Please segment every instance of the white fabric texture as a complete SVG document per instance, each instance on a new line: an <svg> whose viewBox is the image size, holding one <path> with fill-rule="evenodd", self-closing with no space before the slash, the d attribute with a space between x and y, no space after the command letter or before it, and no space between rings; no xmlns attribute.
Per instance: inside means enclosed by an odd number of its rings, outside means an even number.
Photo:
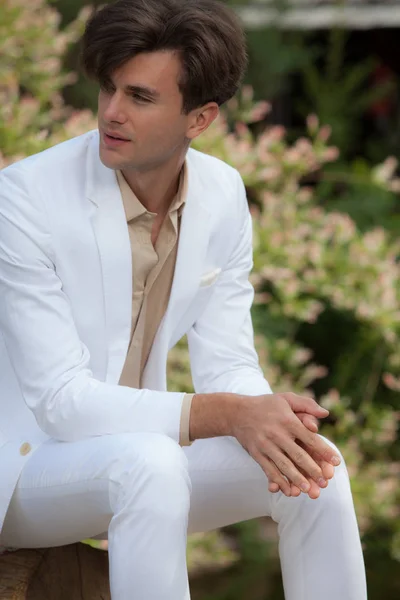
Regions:
<svg viewBox="0 0 400 600"><path fill-rule="evenodd" d="M6 545L35 548L68 544L89 537L108 537L111 593L114 600L185 600L189 598L186 558L186 532L204 531L260 516L270 516L277 522L280 539L279 548L286 600L366 600L367 596L362 551L346 467L344 461L318 500L310 500L304 493L298 498L286 498L282 493L270 494L265 474L235 439L227 437L198 440L191 447L183 448L166 436L154 433L135 433L104 436L73 442L46 441L25 465L13 496L0 540Z"/></svg>

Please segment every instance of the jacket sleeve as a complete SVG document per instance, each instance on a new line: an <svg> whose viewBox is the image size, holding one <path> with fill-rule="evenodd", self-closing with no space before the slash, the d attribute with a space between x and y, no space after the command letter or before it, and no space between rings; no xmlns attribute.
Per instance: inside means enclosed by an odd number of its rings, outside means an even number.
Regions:
<svg viewBox="0 0 400 600"><path fill-rule="evenodd" d="M95 379L90 368L90 356L87 348L79 338L74 322L70 303L57 272L52 246L51 235L44 206L38 192L28 180L22 167L15 165L0 173L0 330L24 400L33 413L40 428L48 435L62 441L72 441L94 436L127 432L159 432L179 441L181 410L184 394L141 390L106 383Z"/></svg>
<svg viewBox="0 0 400 600"><path fill-rule="evenodd" d="M188 334L188 339L194 387L197 393L226 392L250 395L258 395L272 393L269 385L262 373L255 348L252 321L250 312L254 297L254 291L248 277L253 266L252 233L252 222L247 202L245 189L241 178L238 173L237 199L238 211L238 226L233 237L233 249L227 262L223 269L205 309Z"/></svg>

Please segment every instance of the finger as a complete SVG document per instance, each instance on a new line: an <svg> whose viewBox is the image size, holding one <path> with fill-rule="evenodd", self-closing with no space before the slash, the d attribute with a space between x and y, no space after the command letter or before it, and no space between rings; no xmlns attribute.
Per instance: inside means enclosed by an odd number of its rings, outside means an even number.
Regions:
<svg viewBox="0 0 400 600"><path fill-rule="evenodd" d="M315 433L317 433L319 429L319 423L317 418L315 417L306 413L295 413L296 415L305 426L311 431Z"/></svg>
<svg viewBox="0 0 400 600"><path fill-rule="evenodd" d="M308 496L312 499L317 499L320 495L320 487L310 478L309 477L310 488L308 492ZM299 497L302 493L300 489L292 483L291 488L291 496L294 497Z"/></svg>
<svg viewBox="0 0 400 600"><path fill-rule="evenodd" d="M280 491L280 488L278 484L273 482L270 482L268 488L271 493L276 493Z"/></svg>
<svg viewBox="0 0 400 600"><path fill-rule="evenodd" d="M311 478L307 478L310 484L310 488L308 492L308 496L312 499L317 499L320 495L320 487ZM300 496L302 492L298 487L293 484L291 484L291 497L298 497ZM279 492L279 489L275 490Z"/></svg>
<svg viewBox="0 0 400 600"><path fill-rule="evenodd" d="M323 474L323 477L327 480L329 480L333 478L335 473L335 467L329 463L323 460L319 463Z"/></svg>
<svg viewBox="0 0 400 600"><path fill-rule="evenodd" d="M276 446L272 446L268 451L268 457L272 460L279 472L287 478L289 482L294 484L304 492L308 492L310 485L307 479L299 471L293 463L291 459L284 454L281 449Z"/></svg>
<svg viewBox="0 0 400 600"><path fill-rule="evenodd" d="M296 485L292 484L291 485L291 496L294 497L299 497L302 492Z"/></svg>
<svg viewBox="0 0 400 600"><path fill-rule="evenodd" d="M297 419L291 422L291 433L295 435L296 438L306 446L309 447L309 450L319 455L324 460L334 466L339 466L341 462L341 459L338 453L333 450L331 446L326 443L319 435L311 432Z"/></svg>
<svg viewBox="0 0 400 600"><path fill-rule="evenodd" d="M311 477L320 487L325 487L327 482L324 477L320 466L319 465L302 446L289 438L287 438L282 442L281 447L286 453L287 455L293 462L300 472L307 477Z"/></svg>
<svg viewBox="0 0 400 600"><path fill-rule="evenodd" d="M282 395L287 401L294 412L303 412L314 415L319 418L326 418L329 414L329 410L322 407L312 398L298 395L293 393L284 393L280 395Z"/></svg>
<svg viewBox="0 0 400 600"><path fill-rule="evenodd" d="M323 477L327 480L329 480L333 478L335 472L335 468L329 463L322 459L317 453L313 452L310 448L306 447L304 448L317 463L320 467L322 471ZM297 442L301 445L302 445L301 442Z"/></svg>
<svg viewBox="0 0 400 600"><path fill-rule="evenodd" d="M306 450L311 457L320 467L322 472L322 476L327 480L329 480L333 478L335 472L335 468L329 463L324 460L316 453L309 447L303 444L301 441L297 440L297 444Z"/></svg>
<svg viewBox="0 0 400 600"><path fill-rule="evenodd" d="M310 489L308 493L308 495L312 500L319 498L320 494L320 486L316 485L318 484L310 478L308 478L310 485ZM328 481L325 487L329 486L328 485ZM302 474L306 475L305 473Z"/></svg>
<svg viewBox="0 0 400 600"><path fill-rule="evenodd" d="M256 460L263 470L267 477L269 483L269 487L270 491L272 491L271 487L277 491L281 490L286 496L290 497L290 485L288 481L284 478L281 472L280 473L273 461L264 455L260 453L261 454L253 454L253 458ZM279 488L276 490L276 486Z"/></svg>
<svg viewBox="0 0 400 600"><path fill-rule="evenodd" d="M306 473L301 470L303 469L299 469L308 480L310 484L310 488L307 494L308 494L309 498L313 500L317 499L320 495L320 488L318 485L312 478L308 477ZM292 485L292 487L291 492L293 496L296 496L296 490L294 490Z"/></svg>
<svg viewBox="0 0 400 600"><path fill-rule="evenodd" d="M310 485L310 489L308 493L310 499L315 499L319 498L320 494L320 487L316 482L311 479L309 479ZM325 488L328 484L326 482Z"/></svg>
<svg viewBox="0 0 400 600"><path fill-rule="evenodd" d="M318 485L310 478L309 477L310 488L308 492L308 496L312 499L316 499L319 497L320 493L320 489ZM291 484L291 496L294 497L298 497L300 496L302 492L301 491L298 487L293 484Z"/></svg>

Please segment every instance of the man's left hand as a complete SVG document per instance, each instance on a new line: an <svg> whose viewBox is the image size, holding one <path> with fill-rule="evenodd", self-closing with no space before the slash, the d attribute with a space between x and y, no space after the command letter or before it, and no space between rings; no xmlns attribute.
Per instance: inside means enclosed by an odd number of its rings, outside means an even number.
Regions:
<svg viewBox="0 0 400 600"><path fill-rule="evenodd" d="M333 477L334 473L334 467L329 463L325 461L318 455L307 449L307 447L303 446L304 448L321 468L325 478L327 481ZM297 416L308 429L314 433L318 433L319 429L319 422L317 418L307 413L301 412L294 412ZM320 494L320 487L310 478L303 473L309 481L311 486L308 492L309 497L312 499L317 499ZM291 483L291 497L298 497L303 492L296 486ZM279 485L275 483L271 483L269 486L269 492L276 493L280 491Z"/></svg>

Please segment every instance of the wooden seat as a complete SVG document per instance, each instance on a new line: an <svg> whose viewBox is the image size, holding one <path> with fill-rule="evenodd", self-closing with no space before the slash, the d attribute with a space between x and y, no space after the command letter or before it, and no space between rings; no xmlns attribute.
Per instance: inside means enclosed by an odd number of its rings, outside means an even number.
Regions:
<svg viewBox="0 0 400 600"><path fill-rule="evenodd" d="M99 550L82 543L78 543L54 548L21 550L10 552L0 556L0 600L110 600L108 565L108 553L103 550Z"/></svg>

